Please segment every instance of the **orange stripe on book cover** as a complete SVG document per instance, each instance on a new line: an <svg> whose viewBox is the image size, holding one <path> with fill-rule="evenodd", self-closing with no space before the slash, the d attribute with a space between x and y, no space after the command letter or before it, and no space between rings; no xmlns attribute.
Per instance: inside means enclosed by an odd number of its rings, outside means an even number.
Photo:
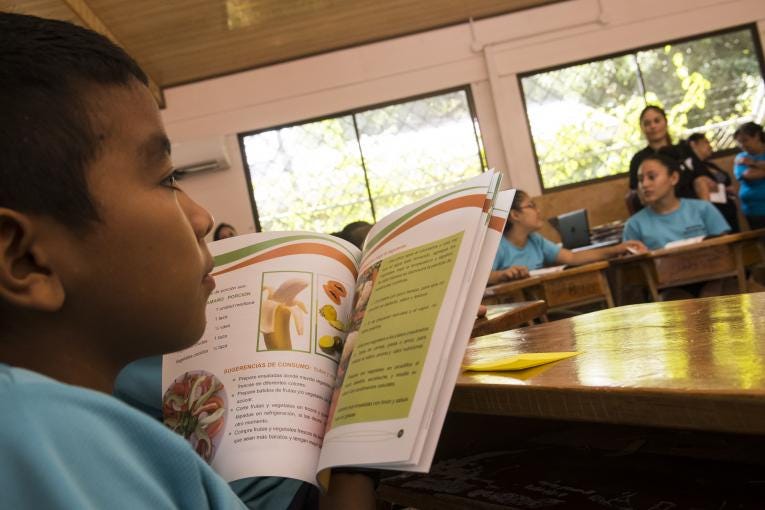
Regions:
<svg viewBox="0 0 765 510"><path fill-rule="evenodd" d="M506 220L500 217L492 216L489 222L489 228L497 231L501 233L503 231Z"/></svg>
<svg viewBox="0 0 765 510"><path fill-rule="evenodd" d="M402 233L431 218L452 210L468 207L482 207L485 200L485 194L473 194L452 199L436 205L411 219L402 225L381 242L372 250L364 256L369 257L381 247Z"/></svg>
<svg viewBox="0 0 765 510"><path fill-rule="evenodd" d="M318 243L300 243L280 247L269 251L263 254L246 260L228 268L212 274L212 276L218 276L241 268L267 260L284 256L304 254L314 254L323 255L338 261L346 267L352 273L354 280L357 275L357 270L353 262L346 256L337 249Z"/></svg>

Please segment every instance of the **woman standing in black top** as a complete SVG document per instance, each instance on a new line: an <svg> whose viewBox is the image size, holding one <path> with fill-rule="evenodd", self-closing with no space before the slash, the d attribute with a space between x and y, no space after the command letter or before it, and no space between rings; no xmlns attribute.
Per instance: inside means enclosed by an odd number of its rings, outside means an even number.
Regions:
<svg viewBox="0 0 765 510"><path fill-rule="evenodd" d="M660 148L673 146L668 131L666 112L661 107L654 105L648 105L641 111L639 119L641 129L645 137L648 142L648 146L636 153L631 160L629 169L630 189L637 189L638 180L637 177L637 171L644 158L649 155L657 153Z"/></svg>

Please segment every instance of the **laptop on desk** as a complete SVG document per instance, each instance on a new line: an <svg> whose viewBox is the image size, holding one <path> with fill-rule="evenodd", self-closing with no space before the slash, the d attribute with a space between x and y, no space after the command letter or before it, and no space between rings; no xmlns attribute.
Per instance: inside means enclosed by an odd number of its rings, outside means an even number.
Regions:
<svg viewBox="0 0 765 510"><path fill-rule="evenodd" d="M557 229L560 235L563 247L576 252L610 246L618 243L618 240L612 240L591 244L590 232L588 218L586 209L579 209L558 216L549 220L553 227Z"/></svg>

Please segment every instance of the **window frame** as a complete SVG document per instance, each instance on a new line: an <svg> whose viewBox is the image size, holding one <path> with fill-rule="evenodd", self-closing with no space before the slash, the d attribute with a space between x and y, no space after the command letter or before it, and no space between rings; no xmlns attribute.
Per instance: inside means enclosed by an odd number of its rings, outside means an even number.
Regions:
<svg viewBox="0 0 765 510"><path fill-rule="evenodd" d="M477 156L481 166L481 171L485 172L488 168L484 145L480 133L481 132L471 88L469 84L458 86L429 92L341 111L319 116L271 126L265 128L243 132L237 134L244 175L247 186L249 199L256 232L262 232L260 221L251 178L249 165L247 159L244 140L247 137L269 131L293 127L345 116L353 116L357 114L394 105L405 103L460 91L465 91L468 108L473 124L473 130L478 148ZM364 172L367 194L371 206L374 207L367 177L367 170L360 144L359 149L361 156L361 165ZM359 134L356 130L357 142ZM355 127L356 123L355 117L353 121Z"/></svg>
<svg viewBox="0 0 765 510"><path fill-rule="evenodd" d="M563 64L536 69L517 74L516 78L521 97L526 125L530 138L537 177L543 194L565 190L624 177L628 174L628 170L612 175L551 187L545 187L537 154L536 144L533 136L527 108L527 104L522 82L523 78L543 73L555 71L579 65L597 62L634 54L643 51L656 49L668 45L674 45L748 29L752 37L756 58L760 68L761 76L765 82L765 53L756 23L754 22L701 33L686 37L671 39L658 43L636 47L629 50L605 54L597 57L571 61ZM731 148L714 152L711 157L714 158L728 156L740 152L735 148Z"/></svg>

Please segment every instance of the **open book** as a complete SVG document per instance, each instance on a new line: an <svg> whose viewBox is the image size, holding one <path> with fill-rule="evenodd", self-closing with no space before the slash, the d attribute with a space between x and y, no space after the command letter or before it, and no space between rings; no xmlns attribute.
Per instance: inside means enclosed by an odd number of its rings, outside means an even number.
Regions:
<svg viewBox="0 0 765 510"><path fill-rule="evenodd" d="M690 238L673 241L666 243L664 247L665 249L674 248L690 245L702 242L707 236L696 236Z"/></svg>
<svg viewBox="0 0 765 510"><path fill-rule="evenodd" d="M326 487L328 467L352 466L424 472L429 469L467 343L513 197L514 191L499 192L499 173L489 171L469 181L394 212L376 224L369 233L363 251L333 236L304 232L249 234L212 243L217 287L208 300L206 332L196 345L163 358L163 408L166 424L189 439L193 446L227 481L254 476L290 477Z"/></svg>
<svg viewBox="0 0 765 510"><path fill-rule="evenodd" d="M553 273L563 271L566 267L566 265L555 265L557 266L552 266L531 270L529 272L529 276L542 276Z"/></svg>

